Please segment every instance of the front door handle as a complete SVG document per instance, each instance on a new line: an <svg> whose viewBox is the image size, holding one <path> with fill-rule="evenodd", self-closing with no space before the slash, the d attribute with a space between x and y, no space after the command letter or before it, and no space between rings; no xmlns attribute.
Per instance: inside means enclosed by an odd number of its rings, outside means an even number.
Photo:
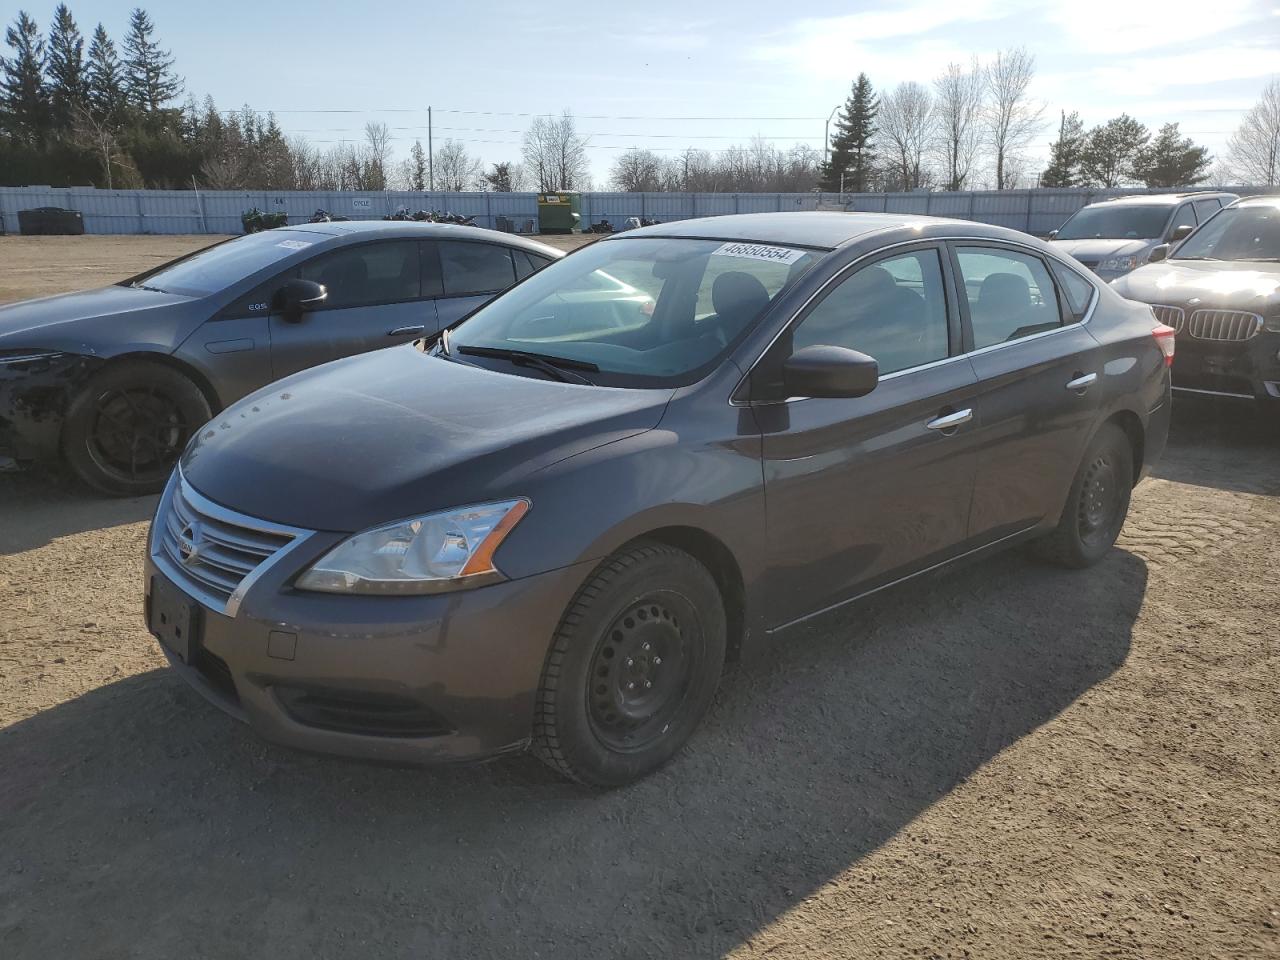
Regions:
<svg viewBox="0 0 1280 960"><path fill-rule="evenodd" d="M964 409L950 414L944 415L927 422L925 426L930 430L944 431L953 430L972 420L973 414L972 409Z"/></svg>
<svg viewBox="0 0 1280 960"><path fill-rule="evenodd" d="M387 332L387 336L401 336L420 335L425 332L425 325L408 325L395 328Z"/></svg>
<svg viewBox="0 0 1280 960"><path fill-rule="evenodd" d="M1067 391L1076 391L1082 394L1097 380L1096 372L1077 376L1066 384Z"/></svg>

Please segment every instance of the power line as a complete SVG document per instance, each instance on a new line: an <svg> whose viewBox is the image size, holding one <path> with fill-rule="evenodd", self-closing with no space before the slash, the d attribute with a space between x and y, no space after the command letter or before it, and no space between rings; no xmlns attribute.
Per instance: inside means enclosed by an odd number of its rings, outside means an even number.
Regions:
<svg viewBox="0 0 1280 960"><path fill-rule="evenodd" d="M823 118L788 116L668 116L644 115L574 115L575 119L638 121L651 120L667 122L689 121L694 122L733 122L756 121L783 122L820 122ZM365 108L361 109L333 108L264 109L250 108L250 112L261 115L274 114L350 114L391 113L426 113L426 107L418 108ZM549 113L478 111L440 108L435 112L442 113L482 116L535 118L540 117L557 117L561 114ZM230 115L243 113L242 109L220 109L219 113Z"/></svg>

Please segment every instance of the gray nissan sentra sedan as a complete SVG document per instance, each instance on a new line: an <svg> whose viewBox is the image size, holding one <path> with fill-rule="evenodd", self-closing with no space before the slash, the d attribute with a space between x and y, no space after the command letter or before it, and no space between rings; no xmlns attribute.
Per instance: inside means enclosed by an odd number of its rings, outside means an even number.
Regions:
<svg viewBox="0 0 1280 960"><path fill-rule="evenodd" d="M800 622L949 563L1030 540L1041 557L1080 568L1107 553L1124 522L1132 487L1162 451L1168 430L1173 332L1041 242L1003 228L946 220L819 212L736 216L664 224L600 241L531 276L429 345L390 348L297 374L233 405L193 438L165 490L152 527L145 580L147 621L174 667L213 702L280 744L398 762L480 758L529 748L564 775L597 786L624 784L661 766L688 740L711 703L725 660Z"/></svg>
<svg viewBox="0 0 1280 960"><path fill-rule="evenodd" d="M337 222L280 228L216 244L108 287L0 306L0 469L37 460L63 459L85 482L108 494L131 495L160 491L192 432L224 407L270 381L324 362L437 333L518 280L563 254L536 241L472 227L409 222Z"/></svg>

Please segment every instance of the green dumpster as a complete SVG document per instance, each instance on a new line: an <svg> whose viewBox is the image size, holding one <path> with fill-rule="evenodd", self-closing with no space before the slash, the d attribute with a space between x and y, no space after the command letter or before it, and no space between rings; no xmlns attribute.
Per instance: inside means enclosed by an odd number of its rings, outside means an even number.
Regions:
<svg viewBox="0 0 1280 960"><path fill-rule="evenodd" d="M580 195L576 193L549 193L537 195L537 202L540 234L567 234L579 231L580 211Z"/></svg>

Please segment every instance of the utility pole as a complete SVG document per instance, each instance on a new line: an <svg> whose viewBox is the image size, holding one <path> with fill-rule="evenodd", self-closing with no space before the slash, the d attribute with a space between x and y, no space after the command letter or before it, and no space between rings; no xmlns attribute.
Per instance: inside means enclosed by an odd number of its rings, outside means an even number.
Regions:
<svg viewBox="0 0 1280 960"><path fill-rule="evenodd" d="M829 129L830 123L835 114L840 108L841 104L837 104L833 109L829 115L824 126L824 164L829 162L829 145L830 141L829 134Z"/></svg>
<svg viewBox="0 0 1280 960"><path fill-rule="evenodd" d="M434 192L434 183L433 162L434 156L433 145L432 106L428 106L428 162L429 184L429 190Z"/></svg>

